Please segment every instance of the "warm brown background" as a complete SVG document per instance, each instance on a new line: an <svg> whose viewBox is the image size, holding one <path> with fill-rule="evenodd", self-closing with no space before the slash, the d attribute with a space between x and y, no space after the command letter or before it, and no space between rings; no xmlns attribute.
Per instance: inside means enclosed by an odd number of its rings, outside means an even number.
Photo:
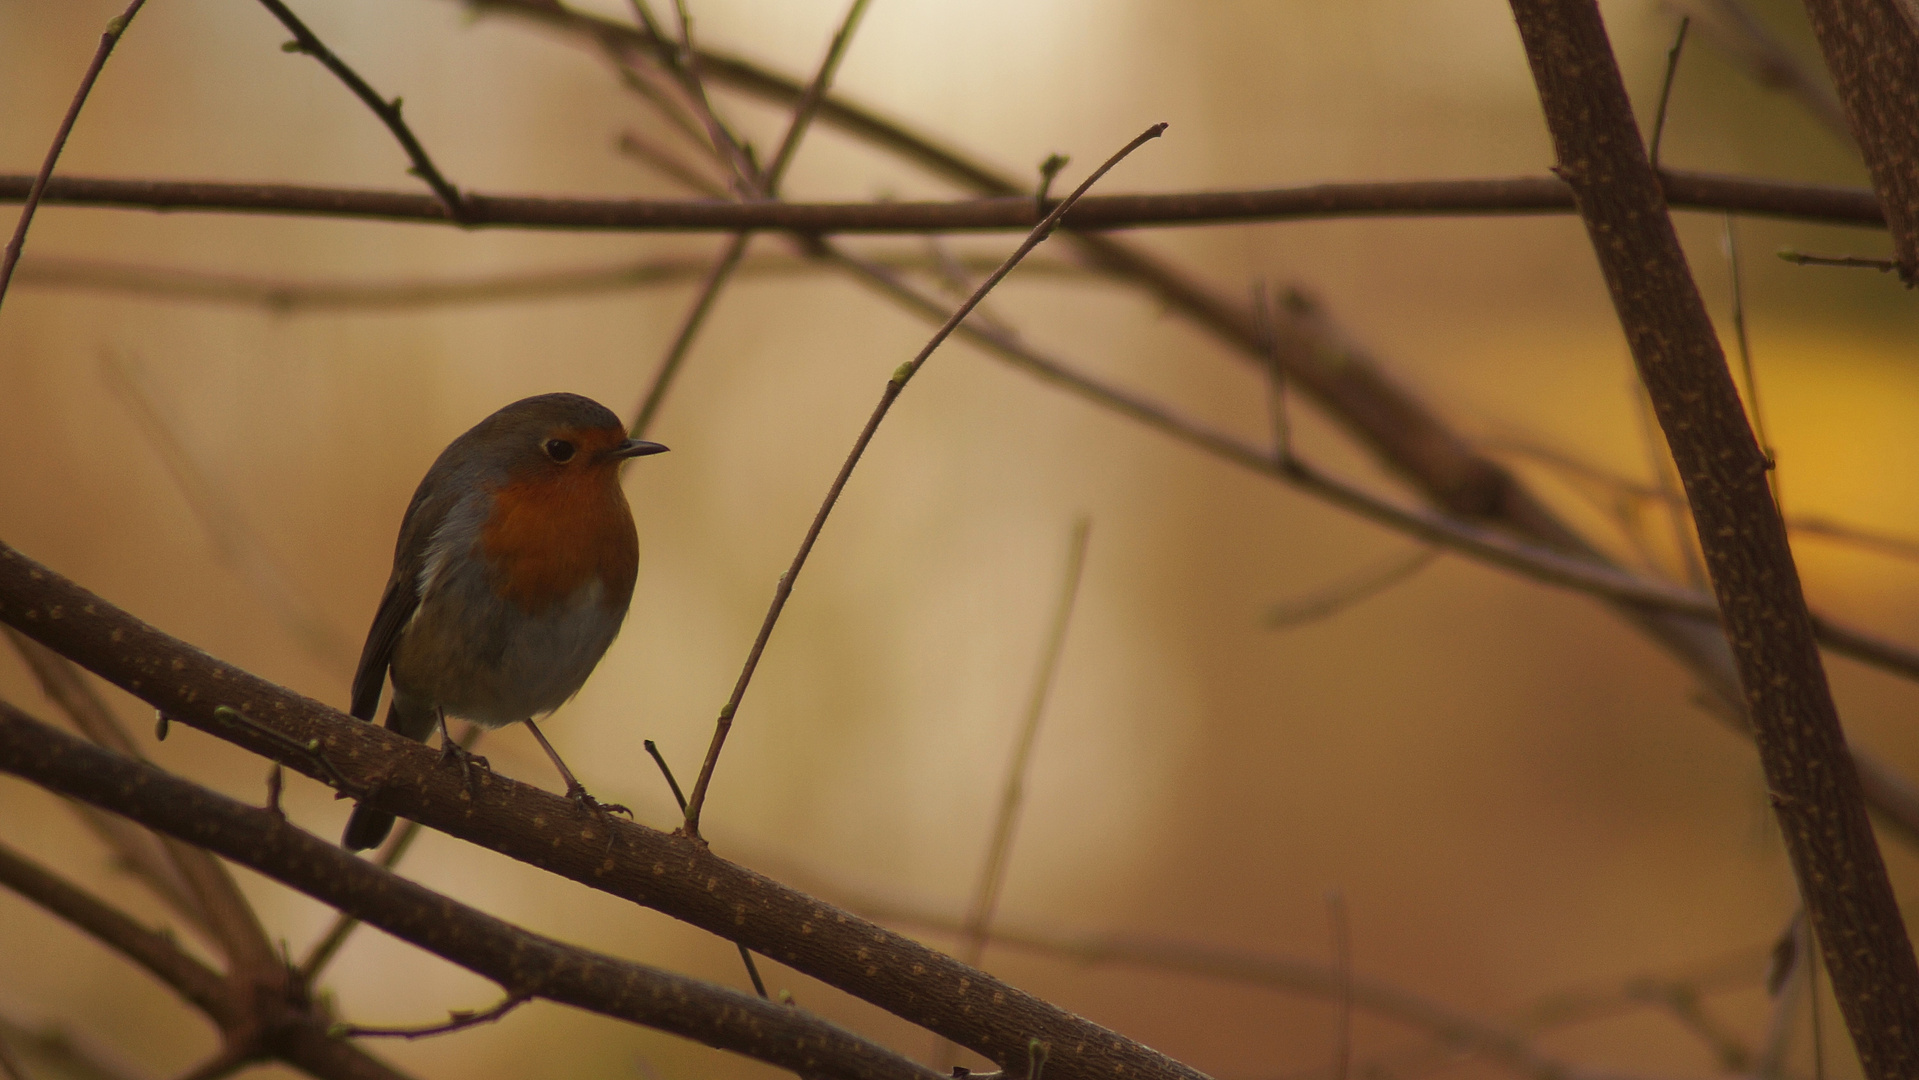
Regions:
<svg viewBox="0 0 1919 1080"><path fill-rule="evenodd" d="M970 892L1075 514L1095 520L1083 597L1043 733L1001 915L1008 928L1133 932L1324 960L1327 889L1345 893L1359 971L1496 1019L1549 992L1687 971L1764 948L1795 899L1749 748L1692 704L1687 674L1597 605L1446 557L1409 583L1317 624L1277 634L1259 625L1265 607L1403 556L1410 543L1098 412L955 344L904 395L826 532L742 711L705 822L717 850L841 901L867 896L955 915ZM176 635L336 705L383 581L400 510L437 449L485 413L521 395L570 388L630 413L690 294L689 287L385 314L294 314L36 288L18 283L0 320L0 536ZM838 81L846 94L1011 168L1070 152L1069 181L1152 121L1173 126L1108 179L1106 192L1543 172L1550 149L1504 4L877 1ZM746 279L730 288L653 434L674 449L629 473L646 560L626 633L551 731L588 786L665 828L674 817L640 740L653 737L688 776L791 549L888 373L922 342L926 329L839 279ZM1638 478L1649 475L1629 361L1576 219L1344 222L1162 231L1147 242L1240 296L1256 280L1307 285L1406 381L1468 433L1543 441ZM399 149L371 116L247 0L153 0L110 62L61 164L73 174L271 180L410 188ZM1910 296L1881 274L1787 267L1776 248L1881 254L1875 233L1749 221L1740 226L1752 340L1788 511L1919 534L1919 384ZM301 15L405 113L455 183L496 192L676 193L610 147L649 115L575 44L434 0L302 3ZM716 248L716 238L591 236L46 208L26 257L68 256L269 276L405 279L573 266ZM996 949L986 964L1016 982L1225 1078L1268 1078L1326 1065L1335 1015L1325 1003L1114 967L1087 968ZM1140 297L1101 283L1014 278L990 303L1033 340L1254 440L1266 431L1263 390L1244 366ZM0 895L0 1016L63 1023L160 1077L198 1061L212 1036L141 974L12 895ZM647 1032L536 1004L489 1029L380 1051L427 1078L749 1075L760 1067ZM699 932L431 834L407 870L484 909L574 941L744 985L730 947ZM1845 145L1696 46L1680 72L1665 158L1674 165L1863 184ZM32 170L115 3L0 3L0 172ZM302 642L187 502L102 365L132 370L216 495L218 518L252 531L324 617L333 645ZM343 1015L367 1023L427 1022L495 999L489 985L366 931L331 977ZM1911 565L1808 538L1797 549L1814 604L1891 635L1919 640L1919 576ZM842 5L697 0L701 39L802 74L814 65ZM1664 1076L1712 1073L1711 1056L1666 1016L1642 1011L1554 1033L1542 1045L1576 1061ZM159 918L54 799L5 781L0 821L7 840ZM942 195L946 190L822 128L806 144L787 189L798 198ZM1830 668L1851 737L1919 774L1914 688L1842 661ZM1655 4L1605 6L1628 82L1648 112L1676 18ZM169 767L257 800L265 765L190 729L150 750ZM923 1055L928 1037L773 966L802 1003ZM1723 323L1730 296L1717 216L1679 219L1702 287ZM249 892L297 953L325 926L325 910L249 877ZM1300 449L1353 477L1377 472L1305 408L1296 413ZM502 772L554 783L528 735L510 730L486 747ZM287 796L295 820L332 836L346 808L298 779ZM1755 987L1712 999L1727 1023L1756 1035L1765 1003ZM720 96L761 148L777 142L781 115ZM1407 1044L1406 1029L1362 1021L1360 1059ZM42 709L18 663L0 657L0 695ZM1756 7L1811 58L1795 4ZM1579 520L1604 527L1574 489L1527 468ZM1895 884L1919 888L1913 851L1891 846ZM117 698L149 744L148 713Z"/></svg>

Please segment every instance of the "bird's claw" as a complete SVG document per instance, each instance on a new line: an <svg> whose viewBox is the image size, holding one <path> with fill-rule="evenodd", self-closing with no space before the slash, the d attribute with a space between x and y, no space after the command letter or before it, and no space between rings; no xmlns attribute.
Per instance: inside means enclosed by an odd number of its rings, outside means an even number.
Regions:
<svg viewBox="0 0 1919 1080"><path fill-rule="evenodd" d="M453 740L442 740L440 759L442 765L457 765L461 770L466 781L469 785L473 782L472 769L477 767L491 773L490 761L483 756L475 754Z"/></svg>
<svg viewBox="0 0 1919 1080"><path fill-rule="evenodd" d="M602 803L593 796L582 786L576 786L568 791L567 795L582 812L590 812L606 817L614 813L624 814L631 820L634 816L632 811L624 805L615 803Z"/></svg>

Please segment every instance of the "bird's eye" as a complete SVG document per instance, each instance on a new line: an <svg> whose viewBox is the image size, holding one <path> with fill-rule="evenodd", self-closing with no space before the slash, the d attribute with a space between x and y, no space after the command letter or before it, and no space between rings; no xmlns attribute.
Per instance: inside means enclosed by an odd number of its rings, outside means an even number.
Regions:
<svg viewBox="0 0 1919 1080"><path fill-rule="evenodd" d="M549 458L558 463L564 463L568 461L574 456L576 449L573 443L560 439L550 439L545 442L542 448Z"/></svg>

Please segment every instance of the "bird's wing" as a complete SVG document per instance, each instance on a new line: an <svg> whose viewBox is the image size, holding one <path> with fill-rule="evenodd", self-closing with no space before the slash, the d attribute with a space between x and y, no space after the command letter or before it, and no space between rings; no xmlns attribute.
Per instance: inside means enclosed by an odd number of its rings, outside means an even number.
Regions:
<svg viewBox="0 0 1919 1080"><path fill-rule="evenodd" d="M394 567L365 642L352 684L350 713L357 718L371 721L375 715L395 646L420 604L420 574L425 561L428 542L445 518L453 499L429 491L432 472L416 491L403 518L396 549Z"/></svg>
<svg viewBox="0 0 1919 1080"><path fill-rule="evenodd" d="M371 722L377 709L395 644L419 604L417 576L402 574L397 568L388 584L367 637L352 685L351 715Z"/></svg>

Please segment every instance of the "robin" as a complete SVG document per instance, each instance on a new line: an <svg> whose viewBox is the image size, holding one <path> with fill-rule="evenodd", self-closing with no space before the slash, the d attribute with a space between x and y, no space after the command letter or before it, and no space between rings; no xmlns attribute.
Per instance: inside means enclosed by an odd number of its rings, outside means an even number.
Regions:
<svg viewBox="0 0 1919 1080"><path fill-rule="evenodd" d="M446 716L460 717L489 729L524 721L566 781L568 795L584 807L600 808L550 746L532 719L555 710L579 690L618 632L629 605L637 574L637 532L618 478L622 460L667 451L664 445L629 438L617 415L584 396L556 392L507 404L452 442L427 472L402 519L391 576L367 637L352 686L351 715L372 721L389 671L394 689L385 722L388 729L423 743L438 726L444 755L465 762L467 755L447 733ZM388 835L395 815L363 803L354 809L341 843L350 851L375 847Z"/></svg>

